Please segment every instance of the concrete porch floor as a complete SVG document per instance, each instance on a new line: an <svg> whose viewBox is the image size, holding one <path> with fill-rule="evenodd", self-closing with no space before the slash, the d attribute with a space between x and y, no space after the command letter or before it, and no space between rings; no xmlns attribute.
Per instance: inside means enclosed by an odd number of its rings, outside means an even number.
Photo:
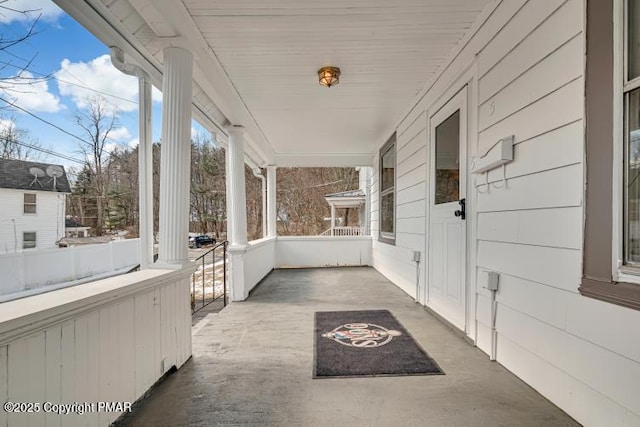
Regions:
<svg viewBox="0 0 640 427"><path fill-rule="evenodd" d="M356 267L295 270L276 270L270 274L245 302L233 303L219 313L209 315L193 327L193 358L154 390L151 395L119 424L129 426L171 426L252 425L307 426L571 426L579 424L497 363L489 361L487 355L472 346L432 316L374 269ZM314 330L314 311L362 309L389 309L438 364L447 375L362 378L312 379Z"/></svg>

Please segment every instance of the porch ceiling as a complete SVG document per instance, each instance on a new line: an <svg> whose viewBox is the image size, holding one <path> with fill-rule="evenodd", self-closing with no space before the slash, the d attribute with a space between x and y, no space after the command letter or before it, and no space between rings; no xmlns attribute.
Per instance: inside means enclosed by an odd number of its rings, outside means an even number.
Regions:
<svg viewBox="0 0 640 427"><path fill-rule="evenodd" d="M302 165L340 163L346 158L355 165L372 156L377 146L387 138L420 92L448 58L490 0L367 0L325 0L320 3L307 0L226 0L84 0L89 4L100 3L103 17L121 31L128 31L139 51L153 63L161 65L163 41L176 40L196 53L195 81L197 85L196 98L204 111L218 111L231 123L245 125L256 163L297 164ZM328 89L318 85L316 71L323 65L339 66L342 72L340 85ZM55 0L64 6L65 0Z"/></svg>

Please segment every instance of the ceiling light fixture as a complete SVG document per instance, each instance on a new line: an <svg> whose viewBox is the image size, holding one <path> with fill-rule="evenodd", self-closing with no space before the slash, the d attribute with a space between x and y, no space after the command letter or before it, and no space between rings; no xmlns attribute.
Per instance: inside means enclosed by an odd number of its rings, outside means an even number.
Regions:
<svg viewBox="0 0 640 427"><path fill-rule="evenodd" d="M338 67L329 66L325 66L318 70L319 84L323 86L330 87L337 85L339 83L339 79L341 72Z"/></svg>

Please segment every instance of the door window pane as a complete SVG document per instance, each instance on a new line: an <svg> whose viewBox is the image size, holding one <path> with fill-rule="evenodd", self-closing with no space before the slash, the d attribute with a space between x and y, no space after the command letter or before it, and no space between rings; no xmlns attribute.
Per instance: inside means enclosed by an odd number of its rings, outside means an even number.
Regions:
<svg viewBox="0 0 640 427"><path fill-rule="evenodd" d="M460 111L458 110L448 118L438 125L435 130L435 204L451 202L459 200L459 170L460 124Z"/></svg>

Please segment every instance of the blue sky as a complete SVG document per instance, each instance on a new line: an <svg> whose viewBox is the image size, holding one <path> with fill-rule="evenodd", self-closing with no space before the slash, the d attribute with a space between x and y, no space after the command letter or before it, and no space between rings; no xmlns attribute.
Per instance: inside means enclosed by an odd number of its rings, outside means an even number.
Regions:
<svg viewBox="0 0 640 427"><path fill-rule="evenodd" d="M7 108L5 102L0 101L0 126L14 126L28 131L31 138L47 149L80 160L84 157L79 151L80 141L32 116L34 115L74 135L86 139L76 121L75 116L87 108L87 99L97 96L104 97L107 106L115 111L120 126L114 130L109 146L110 150L134 147L137 143L138 131L137 78L121 74L110 63L108 48L49 0L9 0L1 4L6 8L0 9L0 33L4 40L22 36L29 30L34 18L40 15L35 34L24 41L0 53L0 97L15 104L33 115L15 108ZM160 140L161 118L161 93L154 88L153 129L153 141ZM45 77L29 85L19 84L15 78L20 71L23 77ZM75 162L49 155L44 157L44 161L71 166ZM205 133L203 129L194 121L192 132ZM34 11L27 14L14 13L7 9Z"/></svg>

